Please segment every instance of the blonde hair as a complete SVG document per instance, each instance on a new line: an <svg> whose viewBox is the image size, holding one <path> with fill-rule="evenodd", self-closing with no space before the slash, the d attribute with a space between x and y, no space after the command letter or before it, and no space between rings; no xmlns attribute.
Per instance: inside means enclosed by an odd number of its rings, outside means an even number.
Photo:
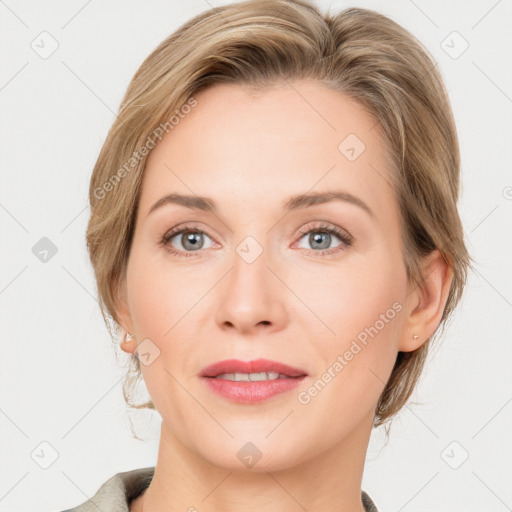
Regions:
<svg viewBox="0 0 512 512"><path fill-rule="evenodd" d="M120 284L124 282L138 205L139 195L147 154L164 132L169 133L183 116L198 104L192 95L215 83L235 83L258 90L289 79L315 79L353 98L374 117L386 139L394 167L392 175L393 188L401 215L404 261L410 282L421 285L423 279L418 262L437 248L454 271L454 276L440 324L434 335L415 351L399 352L393 370L376 408L374 426L381 425L399 411L409 398L421 374L433 336L444 326L461 297L471 259L465 246L463 229L457 208L460 158L456 129L446 90L436 65L420 42L401 26L384 15L363 8L349 8L337 13L322 14L317 7L305 0L250 0L214 8L192 18L162 42L144 61L129 84L117 117L108 134L93 170L89 194L91 213L87 231L87 245L96 279L102 314L111 335L118 321L116 310L119 298ZM152 401L134 404L132 393L141 378L140 365L136 356L130 356L130 366L123 382L124 399L131 408L154 408Z"/></svg>

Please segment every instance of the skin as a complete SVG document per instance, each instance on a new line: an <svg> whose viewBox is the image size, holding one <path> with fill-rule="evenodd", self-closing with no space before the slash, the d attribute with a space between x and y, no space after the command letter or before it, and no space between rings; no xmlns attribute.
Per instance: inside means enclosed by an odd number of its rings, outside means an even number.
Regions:
<svg viewBox="0 0 512 512"><path fill-rule="evenodd" d="M426 284L418 289L408 283L402 258L399 212L391 189L383 139L376 123L356 102L314 80L300 80L272 87L255 95L239 85L217 85L196 95L198 104L151 152L147 162L131 251L118 309L119 323L135 337L122 348L131 353L146 338L161 352L149 365L141 365L147 389L162 419L160 444L155 474L149 488L129 506L131 511L186 511L192 506L201 511L287 511L362 512L361 482L376 404L390 374L398 351L413 351L422 345L439 325L453 274L437 250L423 262ZM276 360L306 370L308 377L294 390L255 404L237 404L209 391L198 374L207 365L230 357L248 361L260 357ZM374 324L396 302L403 307L308 404L299 403L298 394L310 388L347 349L361 331ZM285 214L281 204L294 194L342 189L365 201L375 216L348 202L334 201ZM147 215L154 202L172 192L211 197L218 205L218 214L168 204ZM168 243L192 257L175 256L159 243L170 228L187 223L207 233L192 250L181 234ZM335 235L319 240L333 253L323 255L309 233L320 224L339 227L355 239L348 247ZM367 146L357 160L350 162L337 147L352 132ZM264 252L250 264L235 249L250 234ZM253 468L243 465L236 454L249 441L263 454Z"/></svg>

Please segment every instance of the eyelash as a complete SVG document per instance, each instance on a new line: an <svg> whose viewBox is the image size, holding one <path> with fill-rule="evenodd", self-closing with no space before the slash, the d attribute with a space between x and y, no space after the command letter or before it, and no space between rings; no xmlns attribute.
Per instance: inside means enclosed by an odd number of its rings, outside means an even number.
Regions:
<svg viewBox="0 0 512 512"><path fill-rule="evenodd" d="M306 235L310 233L327 233L335 236L341 240L342 245L331 249L323 250L309 250L316 255L320 254L322 256L329 255L345 249L340 247L344 246L345 248L350 247L353 243L353 237L336 226L324 225L309 227L304 230L299 230L302 236L298 239L300 240ZM208 233L194 225L189 225L181 228L168 231L161 240L160 245L166 248L172 254L181 257L194 257L201 251L180 251L171 246L169 242L179 235L186 233L197 233L205 235L212 238Z"/></svg>

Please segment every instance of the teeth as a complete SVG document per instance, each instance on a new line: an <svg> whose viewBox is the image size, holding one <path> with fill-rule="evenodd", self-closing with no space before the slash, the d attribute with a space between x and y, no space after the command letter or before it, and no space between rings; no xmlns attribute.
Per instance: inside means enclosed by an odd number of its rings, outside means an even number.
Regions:
<svg viewBox="0 0 512 512"><path fill-rule="evenodd" d="M227 373L221 374L215 377L232 381L255 381L276 380L279 378L291 378L288 376L284 375L277 372L262 372L258 373Z"/></svg>

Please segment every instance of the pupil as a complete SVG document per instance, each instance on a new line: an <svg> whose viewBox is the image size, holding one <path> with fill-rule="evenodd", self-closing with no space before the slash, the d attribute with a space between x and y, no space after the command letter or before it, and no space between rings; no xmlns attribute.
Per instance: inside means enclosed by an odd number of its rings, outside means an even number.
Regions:
<svg viewBox="0 0 512 512"><path fill-rule="evenodd" d="M197 249L197 248L200 244L200 238L202 235L198 233L190 233L185 236L185 243L183 244L186 249ZM191 246L187 247L187 243L188 245L190 242Z"/></svg>
<svg viewBox="0 0 512 512"><path fill-rule="evenodd" d="M316 233L312 234L312 246L314 247L317 242L321 244L321 240L323 236L325 241L328 243L325 243L319 247L315 247L320 249L324 249L328 247L330 242L330 235L327 233L322 234L323 233Z"/></svg>

